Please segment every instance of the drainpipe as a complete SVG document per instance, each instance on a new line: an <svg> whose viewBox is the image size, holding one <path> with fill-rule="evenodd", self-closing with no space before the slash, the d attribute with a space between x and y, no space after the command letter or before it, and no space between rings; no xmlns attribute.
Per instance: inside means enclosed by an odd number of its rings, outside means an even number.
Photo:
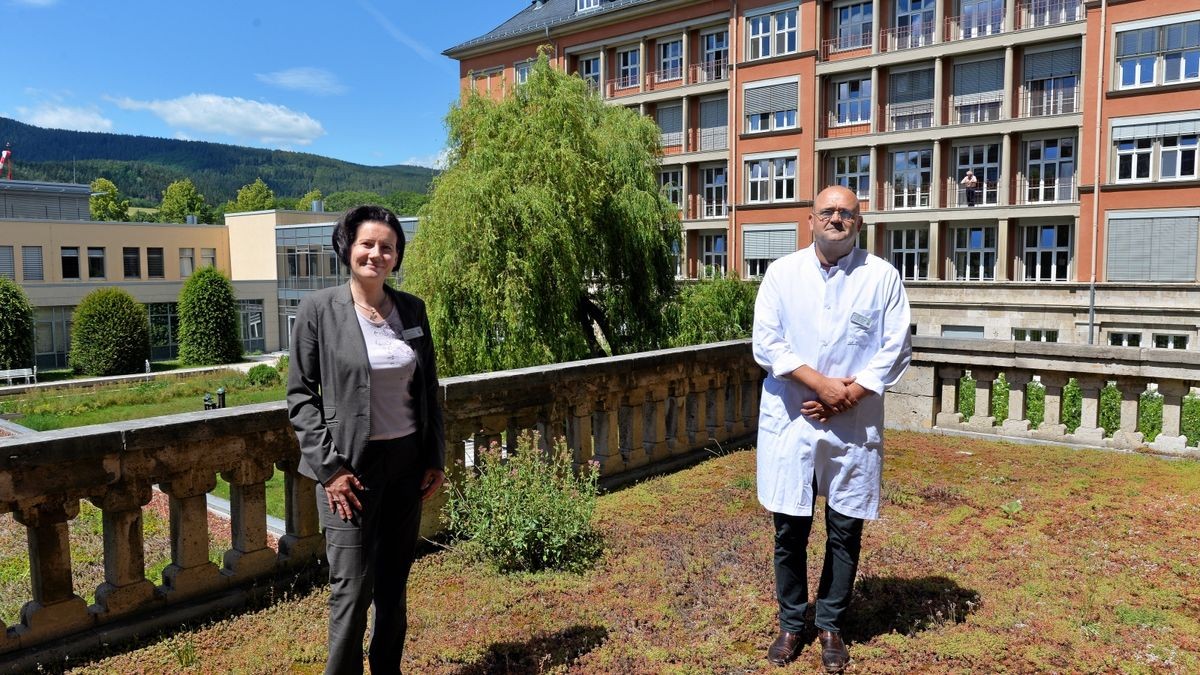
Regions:
<svg viewBox="0 0 1200 675"><path fill-rule="evenodd" d="M1094 157L1093 184L1091 255L1091 264L1089 290L1088 341L1089 346L1095 344L1095 325L1097 269L1097 257L1100 213L1099 208L1101 170L1100 161L1103 120L1102 113L1106 72L1105 57L1108 31L1107 26L1107 0L1101 0L1100 25L1099 37L1100 41L1098 63L1101 70L1096 96L1096 121L1094 127Z"/></svg>
<svg viewBox="0 0 1200 675"><path fill-rule="evenodd" d="M730 153L727 168L727 199L730 205L727 210L728 224L726 245L728 261L726 274L739 269L737 253L740 246L735 247L734 243L737 238L735 194L740 195L742 174L737 152L739 134L742 127L737 105L738 87L735 64L740 61L737 38L739 31L738 4L737 0L731 0L731 14L732 24L729 41L729 88L727 121L728 121L727 133L731 139L729 145ZM734 175L738 177L736 187L739 192L735 193ZM741 278L745 278L743 269L737 276Z"/></svg>

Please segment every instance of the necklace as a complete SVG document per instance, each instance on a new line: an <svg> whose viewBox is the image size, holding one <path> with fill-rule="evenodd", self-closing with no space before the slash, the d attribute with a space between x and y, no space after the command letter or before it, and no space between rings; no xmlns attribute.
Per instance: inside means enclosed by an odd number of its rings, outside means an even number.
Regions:
<svg viewBox="0 0 1200 675"><path fill-rule="evenodd" d="M368 319L372 321L379 321L381 317L380 313L373 307L361 304L354 300L354 304L361 309L369 313ZM384 303L386 306L386 298Z"/></svg>

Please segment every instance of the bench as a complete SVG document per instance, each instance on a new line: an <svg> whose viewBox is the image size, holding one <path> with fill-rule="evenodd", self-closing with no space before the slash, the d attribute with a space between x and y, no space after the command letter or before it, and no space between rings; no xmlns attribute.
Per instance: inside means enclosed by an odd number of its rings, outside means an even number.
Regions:
<svg viewBox="0 0 1200 675"><path fill-rule="evenodd" d="M0 370L0 378L6 381L7 385L12 385L14 380L24 379L24 384L37 383L37 366L30 368L20 368L16 369Z"/></svg>

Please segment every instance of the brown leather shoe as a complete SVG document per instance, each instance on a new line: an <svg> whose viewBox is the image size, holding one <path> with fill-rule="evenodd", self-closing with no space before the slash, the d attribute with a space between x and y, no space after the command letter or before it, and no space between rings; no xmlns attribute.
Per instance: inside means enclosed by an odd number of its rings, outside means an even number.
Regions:
<svg viewBox="0 0 1200 675"><path fill-rule="evenodd" d="M850 655L839 633L825 630L819 630L817 636L822 648L822 663L826 673L841 673L850 661Z"/></svg>
<svg viewBox="0 0 1200 675"><path fill-rule="evenodd" d="M797 658L805 643L801 633L796 633L780 630L779 635L768 649L767 660L772 664L778 666L784 666Z"/></svg>

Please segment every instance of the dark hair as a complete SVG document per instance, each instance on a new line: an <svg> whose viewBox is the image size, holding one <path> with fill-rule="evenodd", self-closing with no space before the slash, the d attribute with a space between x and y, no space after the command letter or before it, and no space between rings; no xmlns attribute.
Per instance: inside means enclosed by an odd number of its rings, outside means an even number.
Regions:
<svg viewBox="0 0 1200 675"><path fill-rule="evenodd" d="M390 227L397 234L397 258L396 267L398 268L403 259L405 244L405 236L397 216L386 208L375 205L360 205L350 209L338 219L332 234L332 243L335 253L342 264L349 268L349 260L350 250L356 238L359 227L364 222L381 222Z"/></svg>

